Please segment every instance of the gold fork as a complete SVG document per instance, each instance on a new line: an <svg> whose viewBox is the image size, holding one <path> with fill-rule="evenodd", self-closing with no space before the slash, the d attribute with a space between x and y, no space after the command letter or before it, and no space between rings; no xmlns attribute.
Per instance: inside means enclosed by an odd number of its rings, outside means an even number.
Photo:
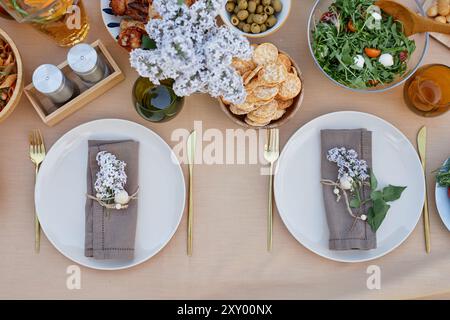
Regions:
<svg viewBox="0 0 450 320"><path fill-rule="evenodd" d="M279 129L268 129L266 132L266 143L264 147L264 157L266 161L270 163L269 176L268 206L267 227L267 250L270 251L272 250L273 228L273 171L274 163L278 160L279 156Z"/></svg>
<svg viewBox="0 0 450 320"><path fill-rule="evenodd" d="M29 133L29 142L30 146L29 153L31 160L35 166L35 178L38 174L40 165L43 161L45 157L46 153L43 138L41 132L37 128ZM40 248L40 224L36 212L35 213L35 252L39 254Z"/></svg>

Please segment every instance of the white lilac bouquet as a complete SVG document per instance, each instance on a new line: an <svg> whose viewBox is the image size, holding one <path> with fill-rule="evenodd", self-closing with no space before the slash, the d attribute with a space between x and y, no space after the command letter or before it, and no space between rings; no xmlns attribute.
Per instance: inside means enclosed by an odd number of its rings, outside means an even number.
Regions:
<svg viewBox="0 0 450 320"><path fill-rule="evenodd" d="M151 19L146 26L149 37L153 40L156 48L152 49L136 49L131 52L130 59L131 64L142 77L148 78L152 82L158 85L160 80L169 79L174 79L173 90L179 96L187 96L197 92L209 94L214 97L222 97L226 100L237 104L245 101L246 93L242 78L231 65L233 57L248 60L252 57L252 49L247 39L226 26L217 26L216 18L223 3L223 0L199 0L190 6L179 0L154 0L152 4L161 17L160 19Z"/></svg>
<svg viewBox="0 0 450 320"><path fill-rule="evenodd" d="M88 195L89 198L95 200L104 207L111 209L126 209L128 202L132 199L136 199L135 194L130 197L125 189L125 187L127 180L127 176L125 171L126 163L120 160L114 155L106 151L102 151L97 154L96 159L99 169L96 175L96 179L94 187L96 193L95 197Z"/></svg>
<svg viewBox="0 0 450 320"><path fill-rule="evenodd" d="M324 179L320 181L322 184L334 186L333 191L336 196L336 201L339 202L341 198L341 193L344 197L346 206L348 213L356 220L368 221L367 222L375 233L379 228L385 217L390 207L388 203L399 199L406 187L389 185L380 190L377 190L378 182L372 170L368 166L365 160L358 158L358 154L355 150L342 147L336 147L328 150L326 157L328 161L336 163L337 167L337 180L333 181ZM363 188L369 189L368 192L363 192ZM369 193L365 198L364 193Z"/></svg>

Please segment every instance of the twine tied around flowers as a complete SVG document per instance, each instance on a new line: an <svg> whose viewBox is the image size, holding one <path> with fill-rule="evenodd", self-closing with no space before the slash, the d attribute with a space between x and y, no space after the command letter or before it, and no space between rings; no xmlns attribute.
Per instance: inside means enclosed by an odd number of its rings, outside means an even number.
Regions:
<svg viewBox="0 0 450 320"><path fill-rule="evenodd" d="M346 206L348 212L353 218L365 221L367 220L367 216L363 214L359 216L355 215L352 210L350 206L350 203L345 189L343 189L339 183L331 180L326 179L322 179L320 182L325 185L332 186L334 186L334 190L341 190L343 193ZM340 195L339 193L335 193L337 197L337 201L338 203L340 199Z"/></svg>
<svg viewBox="0 0 450 320"><path fill-rule="evenodd" d="M136 192L131 195L128 197L128 201L126 204L114 203L107 203L110 201L115 199L115 197L113 197L102 199L98 199L97 197L87 194L87 198L94 200L103 207L107 209L117 209L115 210L127 209L129 201L138 199L137 195L139 191L139 187L138 187Z"/></svg>

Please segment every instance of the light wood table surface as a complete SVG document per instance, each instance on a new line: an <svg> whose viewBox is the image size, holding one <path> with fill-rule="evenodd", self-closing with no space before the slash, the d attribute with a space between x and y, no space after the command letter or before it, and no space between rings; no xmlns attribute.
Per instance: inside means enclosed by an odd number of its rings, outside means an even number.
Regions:
<svg viewBox="0 0 450 320"><path fill-rule="evenodd" d="M386 256L368 263L350 264L332 262L315 255L298 243L290 234L275 211L274 226L274 250L269 254L266 250L266 209L267 177L259 175L260 165L200 165L196 167L195 184L195 232L194 255L190 259L186 255L186 214L171 242L158 254L147 262L128 270L107 272L81 268L82 278L80 290L67 290L66 285L66 268L73 263L58 252L43 235L40 254L34 254L33 194L34 188L34 168L28 157L28 131L34 128L41 128L48 147L69 130L88 121L105 118L122 118L141 123L155 131L172 146L171 133L178 128L191 129L195 120L202 121L204 130L214 128L221 130L237 128L221 111L217 101L205 95L196 95L189 97L181 114L172 121L162 124L149 123L138 116L131 102L131 88L138 74L129 66L127 53L114 42L103 24L98 1L85 1L92 24L88 42L101 38L126 75L126 80L84 108L54 127L50 129L43 124L24 95L16 111L0 127L0 298L135 298L139 299L204 298L265 298L269 299L328 298L416 298L421 297L450 298L450 234L443 225L437 213L434 201L434 179L432 173L450 154L450 112L437 118L422 118L410 111L403 102L402 87L384 93L370 94L352 93L334 85L315 67L307 46L306 25L313 0L294 0L290 18L280 31L267 39L289 53L299 63L305 77L305 99L301 109L290 122L281 128L282 146L298 128L315 117L334 111L355 110L374 114L390 122L402 131L414 144L417 131L423 125L428 125L428 178L432 249L431 254L425 254L422 221L401 246ZM60 48L29 26L16 24L2 19L0 25L13 37L23 57L26 83L30 83L32 71L42 63L59 63L65 59L66 49ZM430 45L424 63L450 63L450 50L431 38ZM381 268L381 290L367 290L367 267L374 264Z"/></svg>

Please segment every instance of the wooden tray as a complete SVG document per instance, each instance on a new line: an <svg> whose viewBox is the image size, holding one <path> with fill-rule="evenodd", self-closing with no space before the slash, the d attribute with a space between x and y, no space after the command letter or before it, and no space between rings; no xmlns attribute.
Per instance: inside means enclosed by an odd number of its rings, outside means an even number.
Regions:
<svg viewBox="0 0 450 320"><path fill-rule="evenodd" d="M57 66L68 78L77 84L80 89L80 94L62 106L58 107L47 97L41 93L37 91L32 83L26 86L24 90L27 97L44 123L49 126L53 126L83 107L93 100L106 92L125 79L125 77L115 61L113 59L111 55L101 41L97 40L92 45L103 58L110 70L110 73L107 77L91 87L87 87L75 73L70 68L67 61L66 61Z"/></svg>

